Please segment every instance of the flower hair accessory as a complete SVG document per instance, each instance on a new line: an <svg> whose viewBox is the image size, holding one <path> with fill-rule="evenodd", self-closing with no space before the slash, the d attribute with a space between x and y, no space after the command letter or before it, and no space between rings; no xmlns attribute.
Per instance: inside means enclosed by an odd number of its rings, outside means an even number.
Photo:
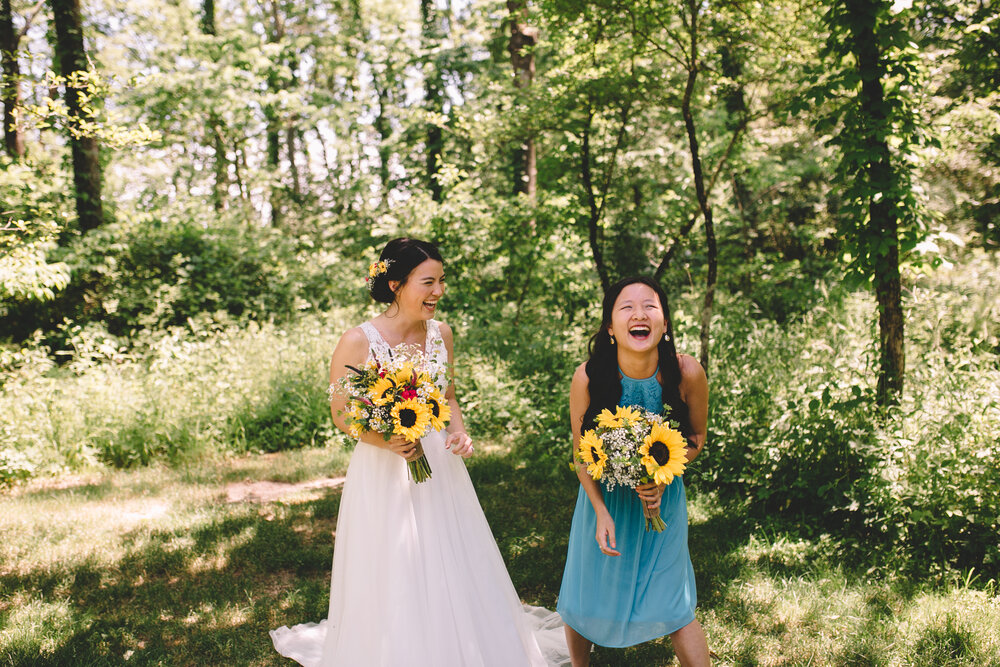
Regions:
<svg viewBox="0 0 1000 667"><path fill-rule="evenodd" d="M369 265L368 274L366 281L370 286L379 275L386 273L392 261L387 259L373 262Z"/></svg>

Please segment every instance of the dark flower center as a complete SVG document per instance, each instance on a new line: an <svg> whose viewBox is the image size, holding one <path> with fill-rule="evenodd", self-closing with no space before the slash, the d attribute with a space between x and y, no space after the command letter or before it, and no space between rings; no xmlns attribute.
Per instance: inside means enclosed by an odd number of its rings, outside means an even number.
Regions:
<svg viewBox="0 0 1000 667"><path fill-rule="evenodd" d="M435 400L431 400L430 403L432 414L435 418L439 417L440 413L439 403Z"/></svg>
<svg viewBox="0 0 1000 667"><path fill-rule="evenodd" d="M660 467L668 463L670 459L670 454L669 449L666 444L660 441L656 441L649 446L649 453Z"/></svg>
<svg viewBox="0 0 1000 667"><path fill-rule="evenodd" d="M400 410L398 414L400 423L404 428L410 428L414 426L417 420L417 415L416 411L410 408L405 408Z"/></svg>
<svg viewBox="0 0 1000 667"><path fill-rule="evenodd" d="M592 446L591 449L591 453L593 461L596 462L599 460L599 453L597 449L597 448Z"/></svg>

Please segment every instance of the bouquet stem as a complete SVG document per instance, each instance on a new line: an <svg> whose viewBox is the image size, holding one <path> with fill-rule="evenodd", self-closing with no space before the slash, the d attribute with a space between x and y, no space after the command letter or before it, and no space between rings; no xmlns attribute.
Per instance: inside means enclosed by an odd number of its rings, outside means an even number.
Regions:
<svg viewBox="0 0 1000 667"><path fill-rule="evenodd" d="M646 501L641 501L645 518L645 528L646 532L652 530L656 532L661 532L665 529L666 525L660 515L660 508L648 508Z"/></svg>
<svg viewBox="0 0 1000 667"><path fill-rule="evenodd" d="M415 445L420 455L416 458L407 462L407 464L410 476L414 483L420 483L425 481L431 477L431 469L422 448L422 443L418 440Z"/></svg>

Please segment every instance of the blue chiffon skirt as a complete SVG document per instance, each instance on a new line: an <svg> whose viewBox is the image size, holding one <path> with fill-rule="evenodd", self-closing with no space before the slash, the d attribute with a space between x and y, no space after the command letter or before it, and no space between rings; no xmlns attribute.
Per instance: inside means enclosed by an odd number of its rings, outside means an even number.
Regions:
<svg viewBox="0 0 1000 667"><path fill-rule="evenodd" d="M676 478L665 490L660 509L666 528L663 532L645 531L645 521L640 500L632 488L617 487L612 491L603 490L605 503L615 523L617 549L622 555L615 557L602 554L596 542L596 516L585 492L580 487L571 527L567 559L556 609L566 624L597 645L618 648L634 645L675 632L694 620L697 597L695 579L687 545L688 529L686 499L682 478Z"/></svg>

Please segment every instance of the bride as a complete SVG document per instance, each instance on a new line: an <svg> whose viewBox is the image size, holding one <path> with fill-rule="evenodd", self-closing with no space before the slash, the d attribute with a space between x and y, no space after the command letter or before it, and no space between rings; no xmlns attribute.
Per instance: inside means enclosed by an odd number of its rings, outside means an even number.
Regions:
<svg viewBox="0 0 1000 667"><path fill-rule="evenodd" d="M387 441L378 433L362 432L349 465L338 517L328 618L321 623L278 628L270 633L277 652L307 666L349 666L506 667L563 664L569 659L559 615L520 604L463 462L474 453L447 370L453 363L452 329L432 318L444 290L444 262L434 244L404 237L389 242L369 271L370 295L388 308L375 318L347 331L336 345L331 362L330 381L335 386L349 371L347 366L360 366L370 359L385 363L399 346L422 350L425 369L446 397L451 413L450 424L442 431L432 431L419 441L432 473L428 480L416 484L409 476L407 462L422 454L416 443L396 435ZM345 396L335 392L331 401L334 423L348 433Z"/></svg>

